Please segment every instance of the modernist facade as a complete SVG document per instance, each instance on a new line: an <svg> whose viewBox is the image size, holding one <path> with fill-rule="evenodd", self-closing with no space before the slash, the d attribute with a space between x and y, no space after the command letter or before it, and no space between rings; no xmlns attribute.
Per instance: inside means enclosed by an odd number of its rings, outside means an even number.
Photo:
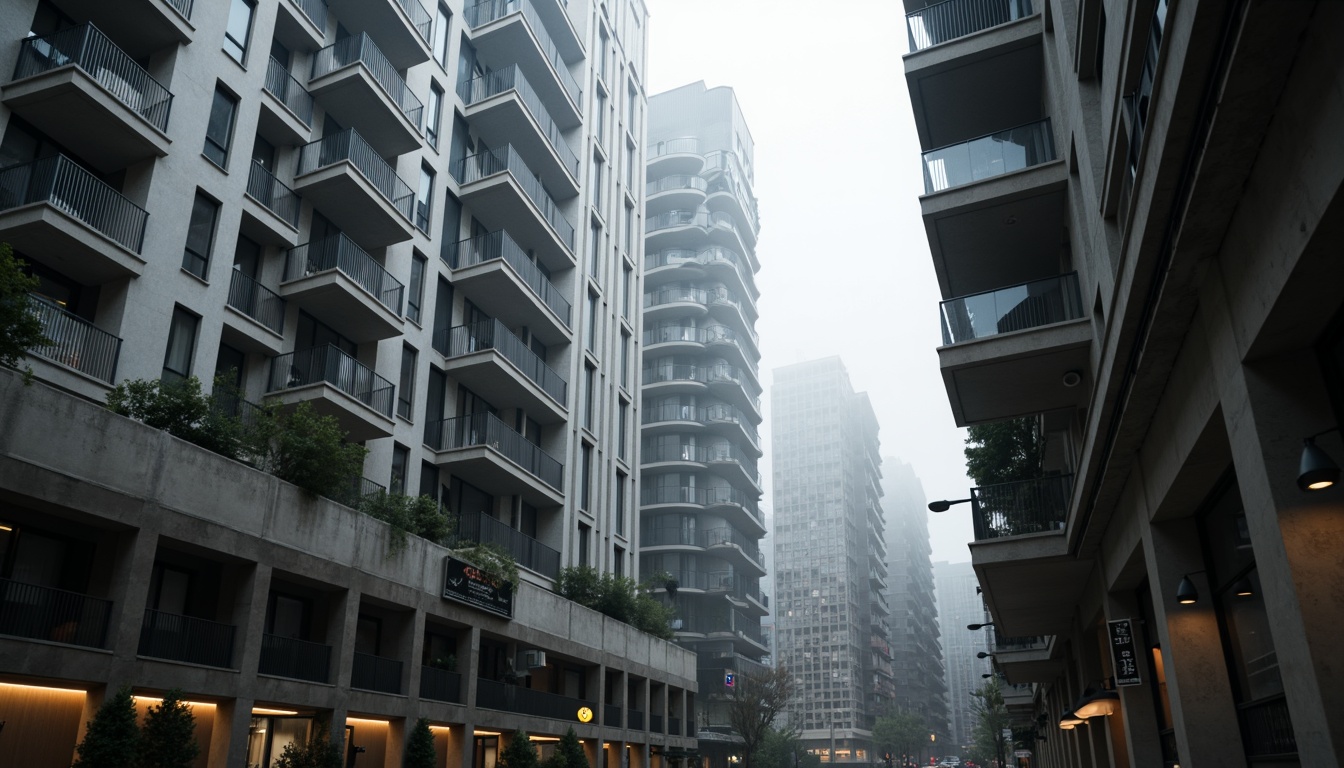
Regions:
<svg viewBox="0 0 1344 768"><path fill-rule="evenodd" d="M546 592L562 566L589 564L617 574L637 571L633 506L638 462L635 335L639 326L646 10L638 0L530 0L424 3L414 0L142 0L116 4L61 0L18 0L0 8L0 126L0 241L12 244L41 280L36 306L52 342L29 355L40 386L6 390L8 463L0 478L8 605L24 604L23 621L2 610L1 697L24 703L33 684L86 691L61 711L61 738L45 738L11 715L0 748L6 764L68 764L77 730L110 685L129 684L147 695L175 685L212 708L207 765L266 765L297 725L270 721L330 710L334 728L362 717L387 745L361 754L355 765L396 765L405 722L423 714L456 734L449 765L493 760L495 732L563 733L580 701L594 704L588 744L630 742L630 753L689 745L694 672L658 673L665 655L681 670L683 651L658 642L645 672L605 657L602 639L553 613ZM337 506L302 504L266 477L150 440L127 425L104 425L131 444L75 440L43 460L28 452L39 436L76 435L105 416L74 398L100 402L117 381L225 376L249 402L310 403L371 450L355 489L430 494L460 519L459 537L507 547L524 571L513 622L496 622L441 598L440 550L424 548L424 573L382 555L368 522ZM203 662L154 639L149 618L233 642ZM105 631L90 635L45 627L59 604L102 617ZM489 692L509 661L528 674L509 706ZM99 475L109 451L145 462L124 478ZM40 743L54 751L39 761L14 750ZM523 697L554 703L545 723ZM452 655L459 682L435 665ZM27 411L29 401L49 408L42 420Z"/></svg>
<svg viewBox="0 0 1344 768"><path fill-rule="evenodd" d="M791 725L799 729L803 747L829 762L867 764L881 760L873 751L872 732L875 719L894 704L890 612L885 596L887 574L877 419L866 394L854 392L841 359L833 357L775 369L771 391L773 492L775 519L775 661L795 673L799 693L788 711Z"/></svg>
<svg viewBox="0 0 1344 768"><path fill-rule="evenodd" d="M950 511L974 516L972 560L1001 641L994 663L1009 682L1035 687L1009 705L1023 714L1014 736L1037 764L1066 766L1337 765L1344 761L1344 695L1334 661L1344 604L1338 597L1344 504L1338 481L1344 362L1342 325L1344 133L1344 6L1331 2L1270 3L1157 0L1138 2L906 0L911 44L905 70L924 154L926 193L920 201L943 300L944 345L937 352L958 425L1031 418L1045 444L1039 479L972 490L973 502Z"/></svg>
<svg viewBox="0 0 1344 768"><path fill-rule="evenodd" d="M678 619L677 642L696 652L699 660L701 748L712 764L727 767L730 756L742 756L729 734L726 675L757 671L769 648L760 626L768 605L759 585L766 572L760 541L767 531L759 504L762 491L757 462L762 454L757 428L761 421L755 273L760 268L754 250L759 226L753 190L753 141L731 88L708 88L699 82L650 97L648 114L644 292L643 296L640 539L643 574L669 574L678 586L668 594Z"/></svg>
<svg viewBox="0 0 1344 768"><path fill-rule="evenodd" d="M921 483L912 466L892 457L883 459L883 501L887 571L885 599L892 612L890 620L892 671L894 687L894 707L898 710L919 715L929 727L932 744L947 745L949 732L943 655L939 640L940 633L928 527L927 500Z"/></svg>
<svg viewBox="0 0 1344 768"><path fill-rule="evenodd" d="M952 563L942 561L932 564L938 605L938 621L941 637L941 652L944 663L950 744L960 748L971 743L974 724L971 693L979 689L986 681L981 675L992 673L991 661L977 655L991 650L988 630L970 631L967 626L989 622L979 591L975 573L970 563Z"/></svg>

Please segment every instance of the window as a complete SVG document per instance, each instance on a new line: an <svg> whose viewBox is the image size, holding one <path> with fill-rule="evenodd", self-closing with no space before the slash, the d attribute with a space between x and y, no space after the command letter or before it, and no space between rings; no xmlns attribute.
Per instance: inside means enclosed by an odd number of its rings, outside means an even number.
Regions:
<svg viewBox="0 0 1344 768"><path fill-rule="evenodd" d="M627 105L628 110L627 119L627 125L628 129L632 135L637 135L636 129L639 95L637 90L633 83L628 84Z"/></svg>
<svg viewBox="0 0 1344 768"><path fill-rule="evenodd" d="M182 265L183 269L203 279L206 277L216 222L218 216L219 204L198 191L195 196L190 218Z"/></svg>
<svg viewBox="0 0 1344 768"><path fill-rule="evenodd" d="M409 448L399 444L394 444L391 471L389 482L389 492L394 495L406 493L406 475L409 459Z"/></svg>
<svg viewBox="0 0 1344 768"><path fill-rule="evenodd" d="M624 208L624 230L625 236L624 247L627 254L633 253L634 223L634 211L633 206L626 205Z"/></svg>
<svg viewBox="0 0 1344 768"><path fill-rule="evenodd" d="M578 528L578 556L580 566L587 566L591 563L589 554L591 534L591 528L584 524L580 524Z"/></svg>
<svg viewBox="0 0 1344 768"><path fill-rule="evenodd" d="M596 353L596 349L598 318L598 296L594 293L588 293L588 319L587 340L586 344L589 352Z"/></svg>
<svg viewBox="0 0 1344 768"><path fill-rule="evenodd" d="M592 472L592 446L584 443L581 447L581 471L580 483L581 487L579 503L580 510L591 510Z"/></svg>
<svg viewBox="0 0 1344 768"><path fill-rule="evenodd" d="M434 59L446 70L449 44L448 45L451 15L446 7L441 4L437 6L437 16L434 27L433 52Z"/></svg>
<svg viewBox="0 0 1344 768"><path fill-rule="evenodd" d="M609 37L604 28L600 32L600 45L598 53L599 59L599 71L600 75L604 81L608 78L608 61Z"/></svg>
<svg viewBox="0 0 1344 768"><path fill-rule="evenodd" d="M162 375L164 381L178 381L190 377L199 318L179 306L174 308L169 334Z"/></svg>
<svg viewBox="0 0 1344 768"><path fill-rule="evenodd" d="M591 431L595 428L596 420L596 369L589 365L585 364L584 395L584 427Z"/></svg>
<svg viewBox="0 0 1344 768"><path fill-rule="evenodd" d="M425 134L427 142L432 148L437 149L442 117L442 104L444 93L443 89L435 82L431 82L429 98L426 107L426 123Z"/></svg>
<svg viewBox="0 0 1344 768"><path fill-rule="evenodd" d="M401 364L399 387L397 391L398 403L397 411L399 416L406 419L411 419L417 363L417 351L408 345L404 345Z"/></svg>
<svg viewBox="0 0 1344 768"><path fill-rule="evenodd" d="M417 324L421 323L421 309L424 278L427 262L427 258L415 252L412 260L410 280L410 284L408 288L406 317Z"/></svg>
<svg viewBox="0 0 1344 768"><path fill-rule="evenodd" d="M625 534L625 507L627 476L623 473L618 472L617 477L615 493L615 512L614 529L617 534Z"/></svg>
<svg viewBox="0 0 1344 768"><path fill-rule="evenodd" d="M627 389L629 388L629 381L631 336L622 330L621 339L620 374L620 380L621 386Z"/></svg>
<svg viewBox="0 0 1344 768"><path fill-rule="evenodd" d="M217 83L211 108L203 150L203 154L210 160L222 168L226 168L233 130L238 100Z"/></svg>
<svg viewBox="0 0 1344 768"><path fill-rule="evenodd" d="M232 0L229 17L226 28L223 49L241 65L244 61L249 42L253 14L255 7L255 0Z"/></svg>
<svg viewBox="0 0 1344 768"><path fill-rule="evenodd" d="M613 575L620 577L624 576L624 572L625 550L619 546L614 548L613 564Z"/></svg>
<svg viewBox="0 0 1344 768"><path fill-rule="evenodd" d="M422 164L416 208L416 226L422 231L427 233L430 225L433 190L435 178L435 172L426 165Z"/></svg>
<svg viewBox="0 0 1344 768"><path fill-rule="evenodd" d="M594 106L594 134L597 140L600 145L605 145L606 138L605 129L605 121L607 98L604 92L600 88L595 91Z"/></svg>
<svg viewBox="0 0 1344 768"><path fill-rule="evenodd" d="M625 147L626 184L632 195L636 193L636 167L634 159L634 147L627 143Z"/></svg>
<svg viewBox="0 0 1344 768"><path fill-rule="evenodd" d="M602 230L599 224L595 223L591 223L590 234L590 254L589 275L596 281L600 283L601 262L602 248L601 244L602 238Z"/></svg>
<svg viewBox="0 0 1344 768"><path fill-rule="evenodd" d="M617 443L618 449L618 459L627 460L627 436L629 413L629 404L625 402L621 402L619 412Z"/></svg>
<svg viewBox="0 0 1344 768"><path fill-rule="evenodd" d="M622 265L623 269L622 280L622 316L628 319L631 317L632 291L633 285L633 268L627 263Z"/></svg>
<svg viewBox="0 0 1344 768"><path fill-rule="evenodd" d="M604 164L600 156L595 153L590 168L590 178L591 198L593 207L600 211L602 206L603 198L603 192L602 187Z"/></svg>

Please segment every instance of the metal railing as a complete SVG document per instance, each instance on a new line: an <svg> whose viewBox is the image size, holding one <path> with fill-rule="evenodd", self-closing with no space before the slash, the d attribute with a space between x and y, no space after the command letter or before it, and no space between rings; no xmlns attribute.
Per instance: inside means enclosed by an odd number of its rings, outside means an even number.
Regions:
<svg viewBox="0 0 1344 768"><path fill-rule="evenodd" d="M357 689L396 694L401 694L401 678L403 662L355 651L353 657L350 687Z"/></svg>
<svg viewBox="0 0 1344 768"><path fill-rule="evenodd" d="M142 656L172 660L220 668L230 668L232 663L236 626L203 619L146 609L144 615L137 653Z"/></svg>
<svg viewBox="0 0 1344 768"><path fill-rule="evenodd" d="M0 578L0 634L94 648L104 648L112 605L111 601L74 592Z"/></svg>
<svg viewBox="0 0 1344 768"><path fill-rule="evenodd" d="M284 276L286 282L332 270L337 270L361 287L380 303L397 315L401 315L404 292L404 285L345 234L339 233L320 240L302 244L288 251Z"/></svg>
<svg viewBox="0 0 1344 768"><path fill-rule="evenodd" d="M166 133L173 97L172 93L102 33L91 22L47 35L27 38L22 41L13 80L19 80L71 64L77 65L117 99L160 131Z"/></svg>
<svg viewBox="0 0 1344 768"><path fill-rule="evenodd" d="M458 673L432 667L422 666L420 682L420 698L443 702L456 703L461 703L461 688L462 676Z"/></svg>
<svg viewBox="0 0 1344 768"><path fill-rule="evenodd" d="M246 194L255 201L275 214L292 227L297 228L300 208L298 195L291 189L280 181L259 162L253 162L250 168Z"/></svg>
<svg viewBox="0 0 1344 768"><path fill-rule="evenodd" d="M226 305L243 313L277 334L283 334L286 305L285 299L237 269L233 269Z"/></svg>
<svg viewBox="0 0 1344 768"><path fill-rule="evenodd" d="M63 155L56 155L0 169L0 210L7 210L34 203L46 203L82 222L125 248L138 254L142 251L148 213L76 163Z"/></svg>
<svg viewBox="0 0 1344 768"><path fill-rule="evenodd" d="M756 293L752 276L754 272L753 268L743 256L730 249L720 246L715 246L698 250L679 248L670 248L645 253L645 269L649 270L664 267L688 264L703 266L716 266L725 265L732 268L739 280L748 291ZM748 298L754 308L755 294Z"/></svg>
<svg viewBox="0 0 1344 768"><path fill-rule="evenodd" d="M426 42L430 41L432 22L432 18L429 12L416 0L397 0L397 4L401 7L410 20L412 26L420 37Z"/></svg>
<svg viewBox="0 0 1344 768"><path fill-rule="evenodd" d="M579 172L579 159L562 135L560 130L517 64L501 70L460 82L458 86L458 93L465 105L471 105L513 89L525 107L536 121L550 145L571 177L577 180Z"/></svg>
<svg viewBox="0 0 1344 768"><path fill-rule="evenodd" d="M662 715L656 714L650 714L649 719L649 730L654 733L663 733L663 723L664 719Z"/></svg>
<svg viewBox="0 0 1344 768"><path fill-rule="evenodd" d="M558 576L561 557L560 552L484 513L462 515L459 519L457 535L457 541L496 544L506 549L520 565L554 580Z"/></svg>
<svg viewBox="0 0 1344 768"><path fill-rule="evenodd" d="M755 541L729 526L721 526L705 530L701 532L704 538L704 544L707 549L722 546L737 546L750 559L762 567L766 566L764 558Z"/></svg>
<svg viewBox="0 0 1344 768"><path fill-rule="evenodd" d="M358 63L363 64L383 91L418 132L423 116L423 103L415 96L397 70L367 34L361 33L343 39L317 52L313 59L310 82L345 67Z"/></svg>
<svg viewBox="0 0 1344 768"><path fill-rule="evenodd" d="M646 195L650 196L669 190L681 190L690 189L705 192L709 188L706 180L698 176L688 175L671 175L646 183Z"/></svg>
<svg viewBox="0 0 1344 768"><path fill-rule="evenodd" d="M697 137L681 137L649 144L647 148L647 155L649 159L671 154L699 154L699 143Z"/></svg>
<svg viewBox="0 0 1344 768"><path fill-rule="evenodd" d="M1021 18L1032 15L1032 0L946 0L907 14L907 23L910 51L917 51Z"/></svg>
<svg viewBox="0 0 1344 768"><path fill-rule="evenodd" d="M449 266L454 269L463 269L497 259L502 259L543 302L558 315L567 328L572 324L572 305L544 274L539 266L530 259L526 251L520 246L503 230L500 230L449 244L443 253L448 259Z"/></svg>
<svg viewBox="0 0 1344 768"><path fill-rule="evenodd" d="M1292 754L1298 751L1295 734L1285 696L1281 694L1273 697L1237 706L1247 756L1263 756Z"/></svg>
<svg viewBox="0 0 1344 768"><path fill-rule="evenodd" d="M622 721L623 709L620 705L603 704L603 725L618 728L622 727Z"/></svg>
<svg viewBox="0 0 1344 768"><path fill-rule="evenodd" d="M464 11L468 24L474 30L513 13L520 13L531 29L543 54L548 60L560 83L578 109L582 109L582 89L569 70L568 66L562 58L545 25L533 7L530 0L487 0L467 7Z"/></svg>
<svg viewBox="0 0 1344 768"><path fill-rule="evenodd" d="M408 222L412 221L414 202L414 194L410 186L396 174L395 169L390 165L352 128L309 143L300 148L297 177L343 161L349 161L368 181Z"/></svg>
<svg viewBox="0 0 1344 768"><path fill-rule="evenodd" d="M29 351L48 360L64 365L109 384L114 382L122 339L98 328L86 320L71 313L40 296L29 295L29 310L41 323L44 337L51 343L31 347Z"/></svg>
<svg viewBox="0 0 1344 768"><path fill-rule="evenodd" d="M677 403L666 403L658 402L646 407L641 411L641 423L646 424L669 421L682 421L698 423L703 425L727 423L736 424L755 442L758 438L757 430L745 413L734 407L722 404L707 406L694 406Z"/></svg>
<svg viewBox="0 0 1344 768"><path fill-rule="evenodd" d="M1062 475L1023 481L971 488L973 503L973 524L976 541L1024 534L1063 530L1066 521L1072 490L1073 475Z"/></svg>
<svg viewBox="0 0 1344 768"><path fill-rule="evenodd" d="M298 7L303 14L321 31L325 31L327 23L328 10L325 0L292 0Z"/></svg>
<svg viewBox="0 0 1344 768"><path fill-rule="evenodd" d="M331 496L333 500L356 509L361 501L366 497L386 493L386 487L376 482L360 476L351 478L348 485Z"/></svg>
<svg viewBox="0 0 1344 768"><path fill-rule="evenodd" d="M668 735L676 736L681 735L681 719L674 717L668 717Z"/></svg>
<svg viewBox="0 0 1344 768"><path fill-rule="evenodd" d="M259 674L323 683L328 682L332 646L293 638L289 638L263 633L258 670Z"/></svg>
<svg viewBox="0 0 1344 768"><path fill-rule="evenodd" d="M644 712L634 709L627 709L626 713L627 719L626 729L630 730L644 730Z"/></svg>
<svg viewBox="0 0 1344 768"><path fill-rule="evenodd" d="M932 193L1056 160L1050 118L1041 120L925 152L923 156L924 179L926 193Z"/></svg>
<svg viewBox="0 0 1344 768"><path fill-rule="evenodd" d="M754 383L754 378L741 368L725 363L714 363L704 366L689 364L671 364L664 362L670 358L661 358L642 367L642 380L644 384L671 381L691 381L709 384L729 384L740 389L759 412L760 408L760 397Z"/></svg>
<svg viewBox="0 0 1344 768"><path fill-rule="evenodd" d="M167 0L168 4L176 10L185 18L190 20L193 8L194 0Z"/></svg>
<svg viewBox="0 0 1344 768"><path fill-rule="evenodd" d="M643 331L641 338L644 346L666 343L687 342L705 345L729 345L735 348L744 360L757 358L754 341L746 334L739 335L734 329L720 325L700 327L690 326L674 326L670 325L657 327Z"/></svg>
<svg viewBox="0 0 1344 768"><path fill-rule="evenodd" d="M326 382L386 417L391 418L394 399L394 385L335 346L329 346L300 350L275 357L272 361L267 391L272 392Z"/></svg>
<svg viewBox="0 0 1344 768"><path fill-rule="evenodd" d="M308 92L279 61L272 56L269 61L263 88L278 100L306 126L312 126L314 99Z"/></svg>
<svg viewBox="0 0 1344 768"><path fill-rule="evenodd" d="M515 712L519 714L563 720L572 720L575 712L584 707L592 709L598 704L576 698L534 690L493 680L477 678L476 707Z"/></svg>
<svg viewBox="0 0 1344 768"><path fill-rule="evenodd" d="M944 346L952 344L1084 317L1077 273L1068 274L940 302L940 311Z"/></svg>
<svg viewBox="0 0 1344 768"><path fill-rule="evenodd" d="M571 251L574 245L574 227L562 213L559 206L542 183L509 144L498 148L484 151L464 158L452 165L454 179L462 186L500 173L509 172L528 198L534 203L545 220Z"/></svg>
<svg viewBox="0 0 1344 768"><path fill-rule="evenodd" d="M494 350L512 363L529 379L560 405L566 404L567 383L561 375L550 367L517 336L496 318L467 325L435 330L433 337L433 347L448 359L460 357L486 350Z"/></svg>
<svg viewBox="0 0 1344 768"><path fill-rule="evenodd" d="M437 451L441 451L474 447L490 447L504 455L507 459L555 490L563 492L563 464L555 459L508 426L496 416L486 413L480 413L467 416L447 419L427 425L426 438L430 447Z"/></svg>

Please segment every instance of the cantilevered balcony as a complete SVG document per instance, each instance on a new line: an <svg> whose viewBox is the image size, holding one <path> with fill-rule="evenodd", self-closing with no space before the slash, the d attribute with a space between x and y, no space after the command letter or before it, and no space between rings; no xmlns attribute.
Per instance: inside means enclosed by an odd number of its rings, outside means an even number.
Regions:
<svg viewBox="0 0 1344 768"><path fill-rule="evenodd" d="M1069 274L943 302L941 308L945 345L939 349L940 364L956 423L961 426L1047 412L1078 405L1086 397L1092 327L1082 307L1076 274Z"/></svg>
<svg viewBox="0 0 1344 768"><path fill-rule="evenodd" d="M1062 532L1065 526L1072 489L1072 475L1063 475L1032 480L972 488L972 508L974 532L976 541L1039 533Z"/></svg>
<svg viewBox="0 0 1344 768"><path fill-rule="evenodd" d="M280 294L358 343L386 339L400 334L403 328L401 314L405 286L343 233L320 240L303 244L288 251Z"/></svg>
<svg viewBox="0 0 1344 768"><path fill-rule="evenodd" d="M326 0L279 0L275 23L275 38L292 50L314 51L322 47L327 27L328 11Z"/></svg>
<svg viewBox="0 0 1344 768"><path fill-rule="evenodd" d="M141 256L148 213L63 154L0 169L0 242L7 242L17 250L85 284L98 284L119 278L139 276L145 263Z"/></svg>
<svg viewBox="0 0 1344 768"><path fill-rule="evenodd" d="M685 209L678 209L645 218L646 243L655 249L673 246L683 239L685 230L697 229L703 232L703 237L713 244L723 246L737 253L747 253L747 244L731 214L725 212Z"/></svg>
<svg viewBox="0 0 1344 768"><path fill-rule="evenodd" d="M669 175L699 175L705 166L705 158L700 154L698 137L680 137L648 143L646 149L648 167L646 172L650 178L657 178Z"/></svg>
<svg viewBox="0 0 1344 768"><path fill-rule="evenodd" d="M729 526L719 526L702 531L706 551L724 559L731 563L735 569L740 569L758 577L766 575L765 560L756 540Z"/></svg>
<svg viewBox="0 0 1344 768"><path fill-rule="evenodd" d="M298 170L294 182L296 190L356 241L368 247L380 247L409 240L413 237L412 215L415 198L411 188L396 172L354 129L350 128L300 147Z"/></svg>
<svg viewBox="0 0 1344 768"><path fill-rule="evenodd" d="M754 269L747 258L729 248L718 246L710 246L696 249L670 247L660 250L647 250L645 254L645 285L648 289L667 283L710 278L731 286L734 291L752 304L754 314L757 295L753 279Z"/></svg>
<svg viewBox="0 0 1344 768"><path fill-rule="evenodd" d="M75 592L0 578L0 635L93 648L104 648L113 605L111 601Z"/></svg>
<svg viewBox="0 0 1344 768"><path fill-rule="evenodd" d="M693 210L705 203L708 187L706 180L697 175L681 174L673 174L646 183L646 214L651 215L658 215L670 210Z"/></svg>
<svg viewBox="0 0 1344 768"><path fill-rule="evenodd" d="M535 336L547 345L571 342L572 308L570 302L529 257L527 253L506 231L501 230L450 244L444 254L453 270L453 284L486 314L505 320L511 327L527 326Z"/></svg>
<svg viewBox="0 0 1344 768"><path fill-rule="evenodd" d="M346 28L361 30L374 40L398 71L429 61L431 57L432 15L418 0L326 0L331 10Z"/></svg>
<svg viewBox="0 0 1344 768"><path fill-rule="evenodd" d="M327 346L296 351L272 358L266 396L288 407L309 401L318 413L335 417L350 441L357 442L391 436L393 424L392 411L394 399L394 385L335 346Z"/></svg>
<svg viewBox="0 0 1344 768"><path fill-rule="evenodd" d="M752 536L763 536L765 532L763 520L754 496L733 488L715 487L664 486L641 488L640 508L646 512L692 512L711 511L721 516L733 527Z"/></svg>
<svg viewBox="0 0 1344 768"><path fill-rule="evenodd" d="M1057 653L1053 647L1053 636L1010 637L996 631L992 649L996 668L1001 672L1007 681L1018 684L1051 679L1063 672L1064 662L1061 654Z"/></svg>
<svg viewBox="0 0 1344 768"><path fill-rule="evenodd" d="M243 210L244 218L241 226L244 234L261 243L285 246L292 246L297 242L300 203L298 195L278 179L260 163L254 162L250 166Z"/></svg>
<svg viewBox="0 0 1344 768"><path fill-rule="evenodd" d="M943 0L907 14L907 25L910 51L918 51L1030 15L1034 12L1032 8L1032 0Z"/></svg>
<svg viewBox="0 0 1344 768"><path fill-rule="evenodd" d="M22 41L13 81L4 86L3 103L31 124L102 172L113 172L146 158L167 156L169 145L167 128L173 97L171 93L91 23Z"/></svg>
<svg viewBox="0 0 1344 768"><path fill-rule="evenodd" d="M926 193L932 193L1035 166L1056 159L1050 122L1049 118L926 152L923 156L924 176Z"/></svg>
<svg viewBox="0 0 1344 768"><path fill-rule="evenodd" d="M368 35L360 34L341 40L317 52L313 60L309 89L328 114L343 125L355 129L382 156L400 155L419 148L424 105L411 91L398 71ZM390 0L370 0L369 5L385 4Z"/></svg>
<svg viewBox="0 0 1344 768"><path fill-rule="evenodd" d="M493 319L467 325L435 330L433 347L445 357L445 371L473 391L491 393L492 401L501 405L516 404L525 406L530 415L543 423L556 423L564 420L567 414L567 382L498 319Z"/></svg>
<svg viewBox="0 0 1344 768"><path fill-rule="evenodd" d="M61 0L58 7L68 17L95 24L133 58L141 62L157 52L192 43L196 30L191 20L204 0L127 0L110 4L104 0Z"/></svg>
<svg viewBox="0 0 1344 768"><path fill-rule="evenodd" d="M49 343L31 347L29 352L109 385L114 383L122 340L116 336L98 328L88 321L73 314L43 298L30 295L29 309L42 325L43 336Z"/></svg>
<svg viewBox="0 0 1344 768"><path fill-rule="evenodd" d="M519 565L551 579L556 578L559 573L561 558L559 551L511 527L506 523L482 512L465 514L458 519L457 540L486 544L496 544L510 553Z"/></svg>
<svg viewBox="0 0 1344 768"><path fill-rule="evenodd" d="M226 333L232 329L230 343L235 346L271 356L279 354L286 314L286 303L285 299L238 269L233 269L226 306L235 312L225 314Z"/></svg>
<svg viewBox="0 0 1344 768"><path fill-rule="evenodd" d="M581 42L561 9L550 9L551 26L544 23L532 0L486 0L465 8L464 14L473 34L478 60L487 70L502 70L514 63L519 66L557 120L566 129L578 125L582 117L582 88L570 72L568 62L580 61L584 54ZM553 4L554 0L541 0L542 5Z"/></svg>
<svg viewBox="0 0 1344 768"><path fill-rule="evenodd" d="M492 495L516 495L535 506L555 507L563 503L563 464L554 458L492 414L481 413L427 424L425 439L426 445L436 452L435 464L455 474L472 478L472 484Z"/></svg>
<svg viewBox="0 0 1344 768"><path fill-rule="evenodd" d="M300 144L310 141L314 112L314 100L310 93L275 58L270 58L262 90L268 95L261 100L262 108L258 120L258 130L262 135L271 137L273 143Z"/></svg>
<svg viewBox="0 0 1344 768"><path fill-rule="evenodd" d="M568 197L578 194L579 159L562 134L561 130L520 68L516 65L461 82L458 87L458 93L466 107L465 115L474 127L497 144L507 144L513 147L530 167L536 170L545 186Z"/></svg>
<svg viewBox="0 0 1344 768"><path fill-rule="evenodd" d="M464 158L453 165L453 176L461 186L461 201L472 206L479 220L489 229L508 229L522 244L536 249L538 257L552 270L573 267L574 228L546 187L522 158L511 146L506 145Z"/></svg>

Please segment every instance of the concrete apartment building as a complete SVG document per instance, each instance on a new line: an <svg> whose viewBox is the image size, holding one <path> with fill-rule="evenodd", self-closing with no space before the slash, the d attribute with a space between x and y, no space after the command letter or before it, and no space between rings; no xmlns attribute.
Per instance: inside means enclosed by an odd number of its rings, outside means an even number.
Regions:
<svg viewBox="0 0 1344 768"><path fill-rule="evenodd" d="M762 491L757 461L762 454L757 428L761 421L755 273L759 268L755 248L759 226L753 189L753 141L732 89L696 83L649 97L648 114L642 348L640 550L642 575L670 574L678 588L670 599L680 623L675 640L698 655L700 754L715 768L727 768L730 758L742 759L740 739L729 732L727 675L755 672L770 649L760 626L768 606L760 584L767 568L760 542L767 531L759 504Z"/></svg>
<svg viewBox="0 0 1344 768"><path fill-rule="evenodd" d="M967 626L988 621L984 604L977 589L978 585L975 572L970 563L941 561L933 564L938 610L937 618L941 637L941 651L944 664L950 744L956 749L972 743L974 723L971 693L986 683L982 675L992 673L991 661L976 654L991 652L990 630L970 631Z"/></svg>
<svg viewBox="0 0 1344 768"><path fill-rule="evenodd" d="M890 643L894 688L893 706L898 710L919 715L928 726L933 744L947 745L949 732L943 655L939 640L940 635L928 523L927 499L920 480L911 465L893 457L885 457L882 462L887 574L884 597L891 610L890 624L891 638Z"/></svg>
<svg viewBox="0 0 1344 768"><path fill-rule="evenodd" d="M948 512L973 516L972 560L996 629L1006 638L994 665L1014 685L1007 703L1020 716L1014 738L1035 766L1323 766L1344 764L1344 694L1335 657L1344 610L1337 586L1344 577L1344 497L1337 482L1344 408L1344 187L1344 3L1210 0L906 0L910 45L904 66L924 157L926 194L919 199L942 295L943 345L937 350L952 410L959 426L1031 418L1045 441L1040 479L973 489L973 501Z"/></svg>
<svg viewBox="0 0 1344 768"><path fill-rule="evenodd" d="M196 705L202 767L265 766L321 715L347 734L354 766L399 766L408 725L423 716L435 723L442 765L487 767L515 729L553 738L573 725L598 766L650 766L694 746L695 655L560 599L549 590L561 567L588 563L611 573L637 573L637 352L641 291L646 10L640 0L496 0L423 4L420 0L126 0L17 0L0 6L0 232L40 277L36 309L52 342L28 356L38 382L0 381L0 721L0 764L69 766L77 738L108 689L130 684L146 701L176 686ZM402 555L387 554L387 528L372 519L103 410L99 404L118 381L231 374L248 402L310 403L371 450L355 489L430 494L459 518L459 537L503 545L522 567L511 619L444 597L456 583L447 550L417 539Z"/></svg>
<svg viewBox="0 0 1344 768"><path fill-rule="evenodd" d="M788 710L789 723L799 730L802 746L825 762L867 764L881 760L872 743L873 722L895 702L889 621L891 611L883 595L887 576L877 420L866 393L855 393L840 357L831 357L774 369L771 393L772 487L775 517L775 662L794 672L799 693Z"/></svg>

